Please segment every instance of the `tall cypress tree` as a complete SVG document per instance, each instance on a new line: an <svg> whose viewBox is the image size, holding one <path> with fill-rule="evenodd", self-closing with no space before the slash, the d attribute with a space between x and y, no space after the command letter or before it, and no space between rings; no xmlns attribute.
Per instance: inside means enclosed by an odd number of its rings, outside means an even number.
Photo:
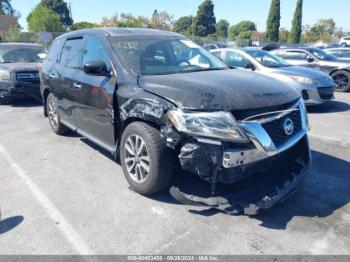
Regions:
<svg viewBox="0 0 350 262"><path fill-rule="evenodd" d="M302 16L303 0L298 0L297 3L296 8L292 22L292 28L290 33L288 37L288 43L295 44L300 43L302 32Z"/></svg>
<svg viewBox="0 0 350 262"><path fill-rule="evenodd" d="M205 0L198 8L197 15L194 21L194 26L195 34L198 36L205 37L216 32L216 20L214 12L214 5L212 1L210 0Z"/></svg>
<svg viewBox="0 0 350 262"><path fill-rule="evenodd" d="M268 18L267 23L267 29L266 36L268 40L278 42L279 40L279 36L280 20L281 16L280 15L280 0L272 0Z"/></svg>

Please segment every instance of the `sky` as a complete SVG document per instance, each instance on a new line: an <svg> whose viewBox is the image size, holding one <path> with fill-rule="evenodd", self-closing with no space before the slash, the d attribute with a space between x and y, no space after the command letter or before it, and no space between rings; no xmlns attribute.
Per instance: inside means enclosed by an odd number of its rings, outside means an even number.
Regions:
<svg viewBox="0 0 350 262"><path fill-rule="evenodd" d="M151 16L155 8L159 11L164 10L173 15L175 19L185 15L196 15L197 7L203 0L65 0L71 5L74 22L88 21L97 23L101 21L103 17L111 17L117 13L130 12L136 15ZM271 0L213 0L215 7L215 13L217 20L224 19L228 20L231 25L239 22L243 20L251 20L257 24L258 31L264 31L266 26L266 21L268 14ZM341 27L345 30L350 31L350 19L348 18L350 9L350 0L304 0L303 23L311 25L321 18L333 18L337 26ZM41 1L37 0L12 0L12 4L15 9L21 13L21 17L19 21L24 30L27 30L26 16ZM291 23L297 0L281 0L281 26L290 30Z"/></svg>

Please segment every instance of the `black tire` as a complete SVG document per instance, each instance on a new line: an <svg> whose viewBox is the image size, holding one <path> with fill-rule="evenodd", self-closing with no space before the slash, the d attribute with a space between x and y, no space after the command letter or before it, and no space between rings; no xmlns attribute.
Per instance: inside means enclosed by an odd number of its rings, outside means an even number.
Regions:
<svg viewBox="0 0 350 262"><path fill-rule="evenodd" d="M338 70L331 75L336 85L336 91L339 92L346 92L350 91L350 72L343 70Z"/></svg>
<svg viewBox="0 0 350 262"><path fill-rule="evenodd" d="M57 101L55 97L50 93L47 97L46 102L46 108L50 125L53 132L57 134L58 135L63 135L69 131L69 129L61 123L59 114L57 110ZM51 114L55 113L56 115L54 116ZM55 121L53 121L53 117L55 117ZM53 106L56 108L49 108ZM55 112L52 112L52 110L55 110Z"/></svg>
<svg viewBox="0 0 350 262"><path fill-rule="evenodd" d="M173 156L171 150L166 145L163 139L161 138L159 130L143 122L134 122L127 126L123 133L120 146L120 159L123 171L124 174L129 184L133 190L143 195L151 195L157 193L166 189L169 185L173 170ZM144 181L137 182L135 176L141 173L141 167L139 171L136 170L138 165L142 166L142 157L139 157L138 164L136 160L132 161L132 166L136 166L134 176L131 171L129 172L127 167L130 162L126 163L126 159L130 159L129 151L125 148L130 144L126 145L135 137L140 138L145 145L145 149L149 157L149 171L145 176Z"/></svg>
<svg viewBox="0 0 350 262"><path fill-rule="evenodd" d="M342 47L347 47L347 44L346 43L342 43L341 46Z"/></svg>

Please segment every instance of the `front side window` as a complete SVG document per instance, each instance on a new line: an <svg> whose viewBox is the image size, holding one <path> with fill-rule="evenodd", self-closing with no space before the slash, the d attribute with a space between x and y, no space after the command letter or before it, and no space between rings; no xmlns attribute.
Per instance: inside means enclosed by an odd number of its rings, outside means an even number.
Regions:
<svg viewBox="0 0 350 262"><path fill-rule="evenodd" d="M271 68L286 67L290 65L282 59L268 52L260 50L254 50L250 51L246 51L249 55L253 57L256 61L265 66Z"/></svg>
<svg viewBox="0 0 350 262"><path fill-rule="evenodd" d="M211 52L213 55L220 59L222 59L222 51L215 51Z"/></svg>
<svg viewBox="0 0 350 262"><path fill-rule="evenodd" d="M246 68L251 62L246 58L242 55L238 53L231 51L227 51L225 55L225 63L230 66L235 67L242 68Z"/></svg>
<svg viewBox="0 0 350 262"><path fill-rule="evenodd" d="M213 55L193 42L182 38L174 37L143 36L138 37L112 37L110 41L114 51L117 55L124 66L128 71L135 74L148 75L167 74L184 73L197 71L216 70L222 70L227 69L226 65Z"/></svg>
<svg viewBox="0 0 350 262"><path fill-rule="evenodd" d="M77 39L71 39L67 40L64 46L61 57L60 63L64 66L72 68L80 68L81 57L83 45L83 40L84 39L81 38Z"/></svg>
<svg viewBox="0 0 350 262"><path fill-rule="evenodd" d="M0 63L38 63L42 62L42 61L45 56L46 52L44 47L38 46L34 46L14 45L2 45L4 46L0 46Z"/></svg>
<svg viewBox="0 0 350 262"><path fill-rule="evenodd" d="M97 39L93 37L89 37L86 42L85 47L83 53L82 65L84 66L86 64L93 61L103 61L108 66L106 67L110 67L109 57L105 51L103 44Z"/></svg>
<svg viewBox="0 0 350 262"><path fill-rule="evenodd" d="M321 60L336 60L336 57L330 54L328 54L322 50L318 49L311 49L310 52L317 58Z"/></svg>

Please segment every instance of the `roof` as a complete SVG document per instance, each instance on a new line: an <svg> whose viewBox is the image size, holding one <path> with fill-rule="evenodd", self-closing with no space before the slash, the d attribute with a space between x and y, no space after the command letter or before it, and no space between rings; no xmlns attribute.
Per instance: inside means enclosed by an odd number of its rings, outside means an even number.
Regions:
<svg viewBox="0 0 350 262"><path fill-rule="evenodd" d="M35 47L40 47L44 48L44 46L34 43L18 42L2 42L1 44L0 42L0 46L20 46Z"/></svg>
<svg viewBox="0 0 350 262"><path fill-rule="evenodd" d="M98 28L86 29L78 30L67 33L60 36L58 37L73 37L78 35L87 34L95 34L107 36L132 36L130 35L137 36L165 36L182 37L182 35L175 33L167 31L155 29L143 28L125 28L109 27L111 28L106 27L108 28Z"/></svg>

